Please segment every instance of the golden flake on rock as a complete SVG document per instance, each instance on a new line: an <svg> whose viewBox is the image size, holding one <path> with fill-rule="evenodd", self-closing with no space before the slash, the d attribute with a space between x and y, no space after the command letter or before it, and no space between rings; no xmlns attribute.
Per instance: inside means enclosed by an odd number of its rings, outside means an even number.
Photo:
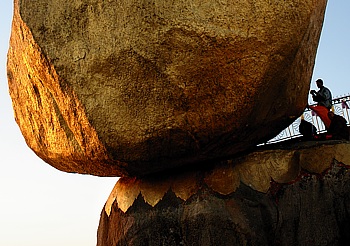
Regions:
<svg viewBox="0 0 350 246"><path fill-rule="evenodd" d="M334 150L335 146L333 145L322 145L324 146L319 146L307 149L304 149L300 151L300 163L302 168L312 173L316 173L320 174L330 167L330 165L332 162L334 158Z"/></svg>
<svg viewBox="0 0 350 246"><path fill-rule="evenodd" d="M117 183L116 183L109 196L106 202L104 207L105 209L106 214L109 216L111 212L112 206L115 200L116 200L117 194Z"/></svg>
<svg viewBox="0 0 350 246"><path fill-rule="evenodd" d="M276 152L272 154L271 155L266 162L267 169L269 170L270 175L273 180L279 183L285 183L289 182L293 180L298 176L300 171L299 158L299 154L294 151L286 150L282 150L278 151L274 151Z"/></svg>
<svg viewBox="0 0 350 246"><path fill-rule="evenodd" d="M116 200L119 208L124 212L125 212L132 206L134 202L137 198L140 193L139 183L137 179L135 178L120 178L114 187L106 203L105 208L107 215L110 215L111 209L114 202Z"/></svg>
<svg viewBox="0 0 350 246"><path fill-rule="evenodd" d="M350 164L350 143L338 143L340 144L323 145L312 148L306 149L301 150L300 161L302 168L303 168L312 173L316 173L320 174L330 167L330 162L331 164L334 159L345 164Z"/></svg>
<svg viewBox="0 0 350 246"><path fill-rule="evenodd" d="M206 176L204 180L208 187L217 192L223 195L228 195L236 191L240 184L240 177L237 169L233 167L234 166L227 164L229 165L221 166L217 167L212 170L210 174Z"/></svg>
<svg viewBox="0 0 350 246"><path fill-rule="evenodd" d="M185 201L191 197L193 195L197 193L200 187L199 184L199 178L196 174L195 172L189 172L176 176L176 177L172 183L171 186L172 191L176 194L175 195Z"/></svg>
<svg viewBox="0 0 350 246"><path fill-rule="evenodd" d="M159 179L153 178L155 179L145 179L141 180L140 185L140 187L141 193L145 201L146 202L153 207L163 198L166 192L170 189L171 181L168 179Z"/></svg>
<svg viewBox="0 0 350 246"><path fill-rule="evenodd" d="M345 143L337 145L336 145L334 149L334 158L338 161L348 165L350 165L350 143Z"/></svg>
<svg viewBox="0 0 350 246"><path fill-rule="evenodd" d="M270 183L271 179L270 175L264 164L258 161L248 160L248 161L238 165L237 167L239 171L240 177L242 182L253 189L261 192L265 192L266 193L270 187Z"/></svg>

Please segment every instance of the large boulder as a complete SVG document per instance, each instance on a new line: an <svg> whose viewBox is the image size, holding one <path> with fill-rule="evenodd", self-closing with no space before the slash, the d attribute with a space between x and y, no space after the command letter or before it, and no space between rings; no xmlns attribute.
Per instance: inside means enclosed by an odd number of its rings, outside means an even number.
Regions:
<svg viewBox="0 0 350 246"><path fill-rule="evenodd" d="M307 103L307 96L327 0L253 1L208 0L174 1L156 0L152 1L128 0L116 1L16 0L8 60L9 86L17 121L27 143L42 159L60 170L104 176L142 175L180 166L187 166L206 160L221 158L238 153L272 137L300 115Z"/></svg>

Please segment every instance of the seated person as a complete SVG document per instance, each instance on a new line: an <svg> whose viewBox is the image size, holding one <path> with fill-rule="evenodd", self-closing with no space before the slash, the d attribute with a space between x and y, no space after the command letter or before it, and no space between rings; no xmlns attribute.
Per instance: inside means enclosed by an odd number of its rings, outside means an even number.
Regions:
<svg viewBox="0 0 350 246"><path fill-rule="evenodd" d="M307 140L313 140L315 135L317 134L317 130L315 126L311 123L303 119L302 118L299 126L299 130L300 134L302 134L304 139Z"/></svg>
<svg viewBox="0 0 350 246"><path fill-rule="evenodd" d="M329 113L328 111L328 116L331 121L331 123L328 129L327 130L327 134L331 135L331 139L342 140L349 140L349 129L347 126L346 119L341 116L334 114L331 110Z"/></svg>

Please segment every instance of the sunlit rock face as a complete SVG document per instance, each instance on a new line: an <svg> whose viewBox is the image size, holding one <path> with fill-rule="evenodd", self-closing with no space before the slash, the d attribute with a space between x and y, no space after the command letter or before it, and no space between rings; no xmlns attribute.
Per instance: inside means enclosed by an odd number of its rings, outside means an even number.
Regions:
<svg viewBox="0 0 350 246"><path fill-rule="evenodd" d="M14 18L8 58L8 70L9 86L17 121L28 145L45 161L62 171L84 173L103 176L143 175L179 166L184 166L235 154L270 138L279 132L301 114L307 102L307 96L315 55L322 26L326 0L254 1L209 0L171 1L158 0L150 1L114 1L16 0Z"/></svg>
<svg viewBox="0 0 350 246"><path fill-rule="evenodd" d="M194 245L203 246L228 245L350 245L350 143L331 141L323 144L314 142L256 151L243 157L220 162L213 168L200 171L185 172L169 176L141 178L121 178L115 186L102 212L98 232L98 246L111 245Z"/></svg>

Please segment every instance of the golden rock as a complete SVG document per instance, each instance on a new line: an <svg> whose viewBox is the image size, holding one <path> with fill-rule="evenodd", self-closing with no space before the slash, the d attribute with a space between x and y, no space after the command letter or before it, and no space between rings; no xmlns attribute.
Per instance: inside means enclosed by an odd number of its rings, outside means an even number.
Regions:
<svg viewBox="0 0 350 246"><path fill-rule="evenodd" d="M142 176L152 173L233 155L272 137L288 125L301 114L307 103L307 96L327 0L253 1L162 1L112 1L16 0L8 60L8 79L16 120L29 147L46 162L63 171L105 176Z"/></svg>

